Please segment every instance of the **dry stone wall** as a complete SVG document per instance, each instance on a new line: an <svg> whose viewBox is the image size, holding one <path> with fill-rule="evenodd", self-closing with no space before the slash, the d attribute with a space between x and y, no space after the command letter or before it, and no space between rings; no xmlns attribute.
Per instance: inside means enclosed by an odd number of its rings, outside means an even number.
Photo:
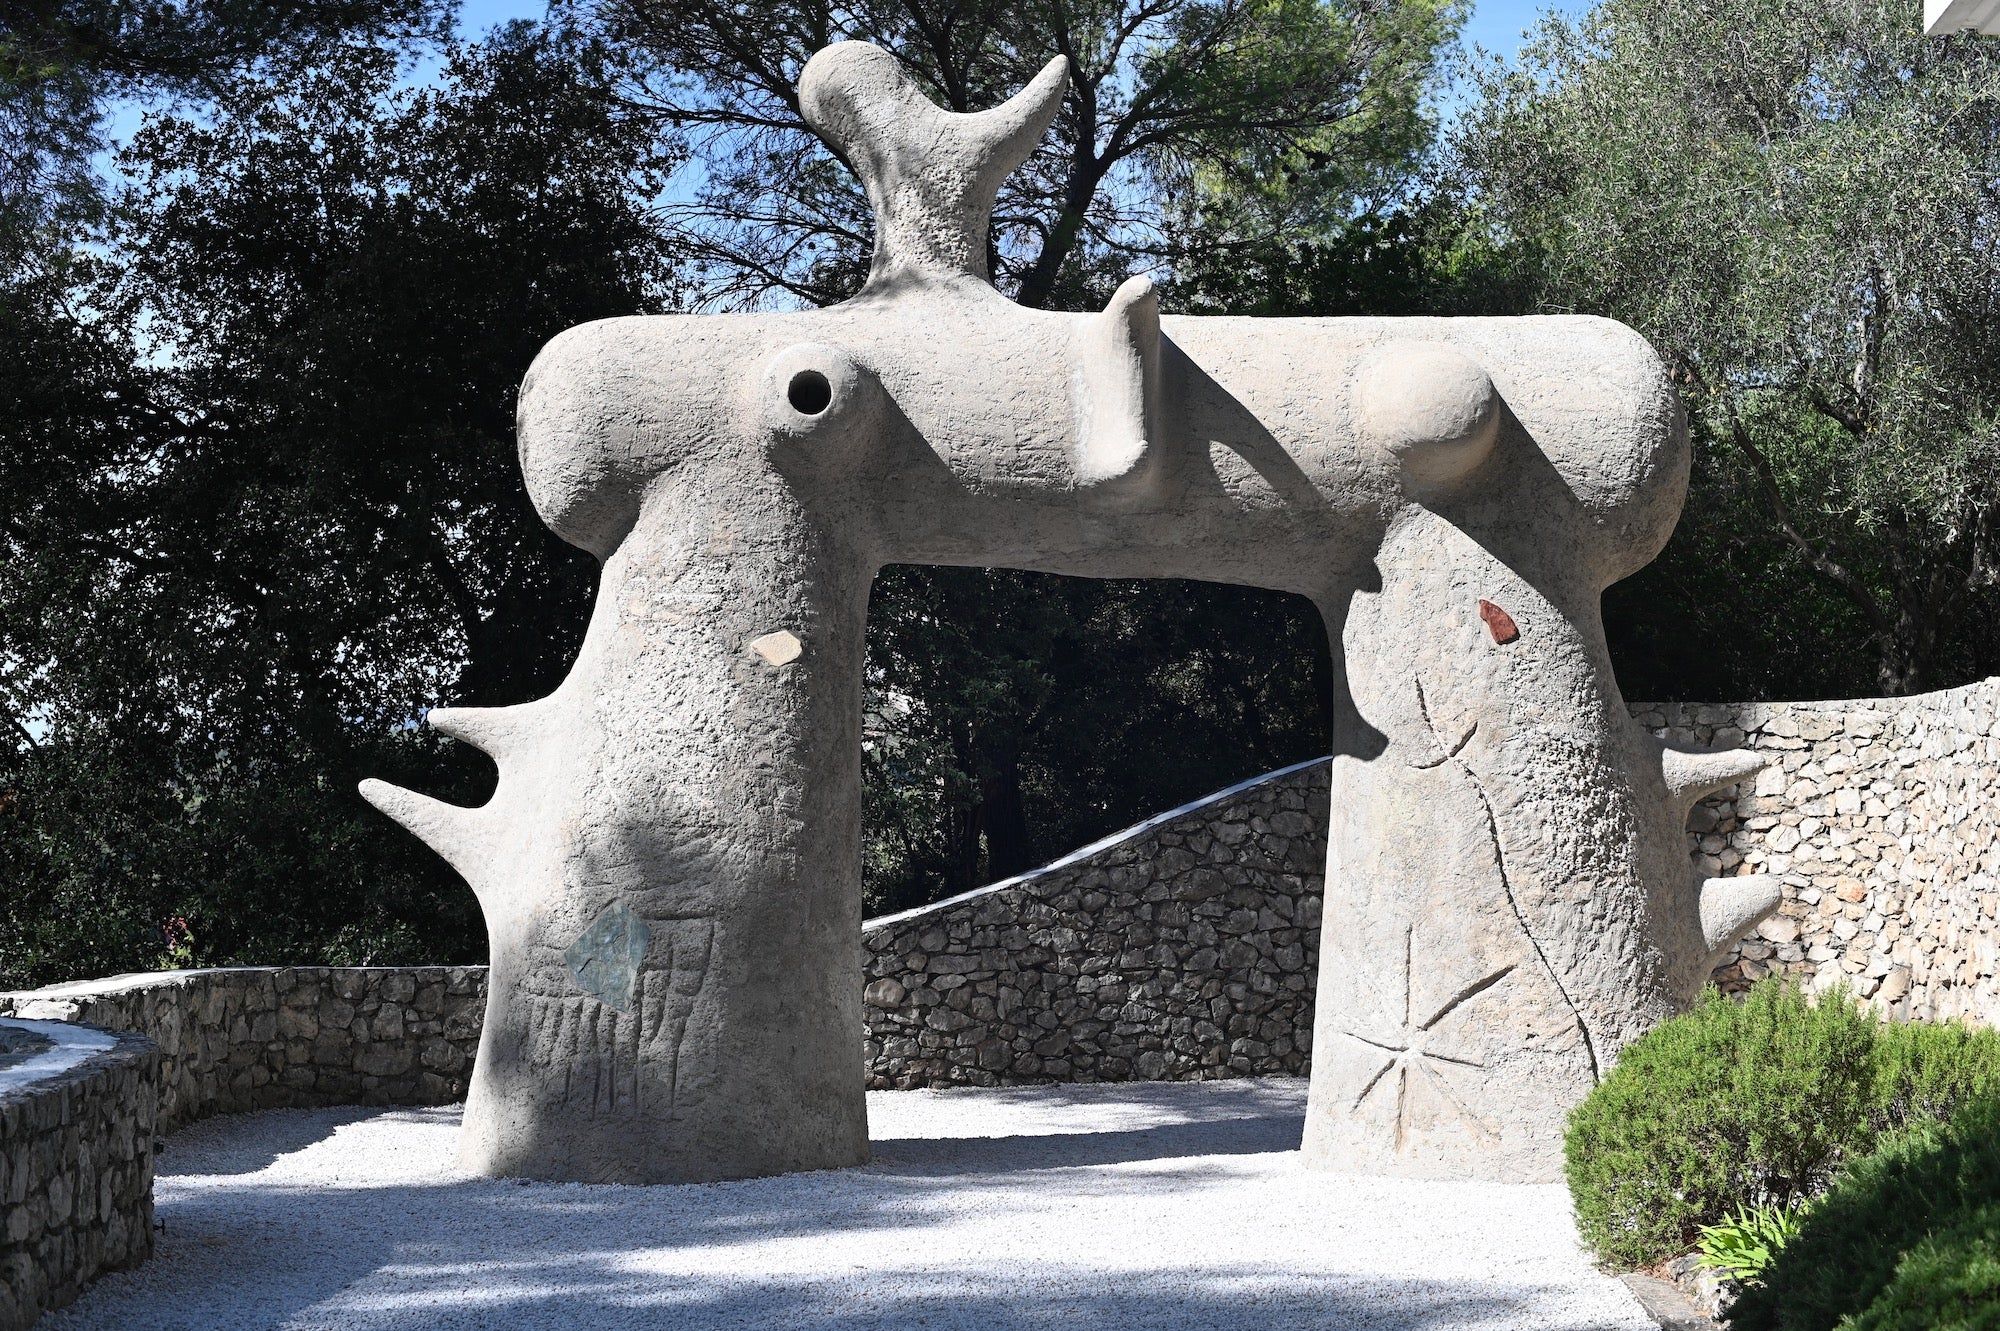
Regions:
<svg viewBox="0 0 2000 1331"><path fill-rule="evenodd" d="M145 1037L79 1028L28 1029L0 1024L0 1028L33 1037L6 1041L24 1047L0 1069L0 1331L25 1331L44 1311L71 1303L95 1275L141 1262L151 1253L153 1160L159 1054Z"/></svg>
<svg viewBox="0 0 2000 1331"><path fill-rule="evenodd" d="M1324 760L1267 775L1162 815L1025 876L863 926L867 1081L874 1088L1069 1080L1179 1079L1307 1071L1328 807ZM1690 851L1703 875L1770 871L1784 882L1784 903L1717 973L1726 988L1782 971L1819 990L1842 982L1893 1015L2000 1022L2000 680L1899 700L1634 707L1642 724L1677 741L1757 748L1772 764L1743 788L1702 803L1691 818ZM344 1102L439 1103L463 1097L484 1011L484 968L293 968L168 972L0 996L0 1014L73 1020L148 1034L162 1049L160 1117L168 1128L212 1112Z"/></svg>
<svg viewBox="0 0 2000 1331"><path fill-rule="evenodd" d="M1307 1070L1326 832L1327 768L1323 761L1284 770L1163 816L1028 876L865 926L867 1064L871 1087L1136 1078L1171 1079ZM1703 875L1771 871L1783 880L1784 904L1717 972L1725 989L1780 971L1819 991L1843 983L1891 1015L2000 1022L2000 679L1904 699L1792 703L1635 705L1635 716L1660 736L1718 747L1750 746L1771 764L1746 786L1702 803L1690 818L1690 854Z"/></svg>
<svg viewBox="0 0 2000 1331"><path fill-rule="evenodd" d="M871 1089L1034 1081L1173 1080L1307 1070L1326 829L1327 765L1321 760L1259 778L1158 817L1022 877L864 926L866 1066Z"/></svg>
<svg viewBox="0 0 2000 1331"><path fill-rule="evenodd" d="M158 1045L161 1057L159 1113L163 1132L213 1113L350 1103L438 1104L463 1099L484 1013L484 967L367 968L210 968L134 975L0 995L0 1015L76 1022L144 1034Z"/></svg>
<svg viewBox="0 0 2000 1331"><path fill-rule="evenodd" d="M2000 678L1961 688L1906 698L1829 702L1654 706L1637 709L1642 722L1677 739L1755 748L1772 762L1736 792L1698 807L1693 820L1696 856L1707 872L1768 872L1781 876L1785 900L1718 974L1725 987L1739 987L1769 972L1792 975L1817 991L1842 983L1892 1015L2000 1022L2000 729Z"/></svg>

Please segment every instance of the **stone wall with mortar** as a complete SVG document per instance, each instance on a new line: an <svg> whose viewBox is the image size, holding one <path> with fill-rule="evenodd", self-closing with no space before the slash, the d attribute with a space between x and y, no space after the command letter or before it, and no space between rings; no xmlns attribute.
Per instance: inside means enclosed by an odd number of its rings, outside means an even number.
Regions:
<svg viewBox="0 0 2000 1331"><path fill-rule="evenodd" d="M142 1262L152 1251L153 1159L159 1055L152 1043L140 1035L57 1028L0 1071L0 1331L23 1331L45 1311L72 1302L95 1275Z"/></svg>
<svg viewBox="0 0 2000 1331"><path fill-rule="evenodd" d="M1328 767L1322 759L1248 782L1149 820L1032 873L937 904L864 925L866 1064L870 1088L1039 1081L1169 1080L1306 1071L1309 1057L1326 823Z"/></svg>
<svg viewBox="0 0 2000 1331"><path fill-rule="evenodd" d="M1653 706L1636 709L1642 722L1671 737L1708 744L1748 746L1770 757L1771 765L1735 792L1706 802L1691 819L1697 859L1708 872L1773 872L1784 881L1783 905L1740 948L1718 977L1729 988L1773 972L1793 975L1817 991L1842 983L1897 1016L2000 1021L2000 679L1991 679L1960 688L1904 698L1825 702Z"/></svg>
<svg viewBox="0 0 2000 1331"><path fill-rule="evenodd" d="M163 1132L213 1113L350 1103L437 1104L463 1099L484 1013L484 967L363 968L298 967L209 969L130 975L0 995L0 1015L77 1022L147 1035L161 1051L159 1114Z"/></svg>

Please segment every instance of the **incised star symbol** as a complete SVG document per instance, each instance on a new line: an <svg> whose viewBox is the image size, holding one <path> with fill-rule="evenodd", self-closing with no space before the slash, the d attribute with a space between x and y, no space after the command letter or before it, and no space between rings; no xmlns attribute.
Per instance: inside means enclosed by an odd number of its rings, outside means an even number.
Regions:
<svg viewBox="0 0 2000 1331"><path fill-rule="evenodd" d="M1380 1055L1380 1065L1367 1077L1349 1107L1357 1110L1377 1088L1388 1084L1393 1071L1395 1091L1396 1148L1400 1151L1405 1142L1413 1080L1483 1136L1492 1139L1494 1133L1460 1097L1443 1074L1444 1067L1483 1069L1479 1060L1429 1047L1434 1035L1450 1048L1450 1028L1460 1025L1464 1008L1516 969L1513 962L1487 974L1462 989L1421 1020L1413 1020L1413 928L1406 929L1402 961L1401 1029L1386 1035L1345 1028L1341 1034Z"/></svg>

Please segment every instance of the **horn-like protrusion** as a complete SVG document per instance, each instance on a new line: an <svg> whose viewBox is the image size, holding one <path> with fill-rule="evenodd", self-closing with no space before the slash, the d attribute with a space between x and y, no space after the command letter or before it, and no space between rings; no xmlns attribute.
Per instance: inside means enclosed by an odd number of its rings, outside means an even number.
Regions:
<svg viewBox="0 0 2000 1331"><path fill-rule="evenodd" d="M452 804L373 778L361 781L358 790L365 800L400 824L453 866L470 883L474 871L483 865L488 850L479 811Z"/></svg>
<svg viewBox="0 0 2000 1331"><path fill-rule="evenodd" d="M1749 749L1735 749L1710 752L1681 749L1668 746L1662 749L1662 770L1666 786L1676 808L1684 814L1703 798L1734 785L1768 765L1769 759Z"/></svg>
<svg viewBox="0 0 2000 1331"><path fill-rule="evenodd" d="M1772 875L1745 875L1706 879L1701 886L1699 904L1701 928L1712 961L1720 961L1723 954L1777 908L1782 898L1781 880Z"/></svg>
<svg viewBox="0 0 2000 1331"><path fill-rule="evenodd" d="M1158 293L1149 277L1134 276L1121 285L1104 311L1081 322L1077 331L1075 380L1077 435L1074 446L1074 471L1079 486L1098 485L1133 473L1147 457L1156 436L1159 406L1160 323Z"/></svg>
<svg viewBox="0 0 2000 1331"><path fill-rule="evenodd" d="M990 282L987 247L992 209L1001 181L1027 158L1058 111L1067 86L1067 61L1052 59L1024 90L999 107L972 114L944 111L929 99L894 55L868 43L841 41L814 54L801 74L798 90L803 118L852 165L867 193L876 218L874 254L868 290L903 281L965 277Z"/></svg>
<svg viewBox="0 0 2000 1331"><path fill-rule="evenodd" d="M527 720L524 707L489 708L456 708L436 707L427 711L426 723L444 736L472 745L498 762L522 745Z"/></svg>

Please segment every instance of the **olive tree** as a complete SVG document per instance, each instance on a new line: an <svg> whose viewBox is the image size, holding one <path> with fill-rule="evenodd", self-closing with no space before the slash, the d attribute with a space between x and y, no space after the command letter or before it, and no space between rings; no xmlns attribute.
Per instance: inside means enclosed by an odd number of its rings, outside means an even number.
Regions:
<svg viewBox="0 0 2000 1331"><path fill-rule="evenodd" d="M1660 347L1684 393L1697 442L1697 482L1682 532L1649 588L1650 639L1669 652L1676 636L1740 655L1730 681L1780 692L1866 688L1901 694L1995 669L2000 468L2000 45L1976 37L1924 38L1917 0L1607 0L1584 18L1546 20L1513 67L1488 67L1453 148L1473 216L1530 308L1609 314L1633 324Z"/></svg>

